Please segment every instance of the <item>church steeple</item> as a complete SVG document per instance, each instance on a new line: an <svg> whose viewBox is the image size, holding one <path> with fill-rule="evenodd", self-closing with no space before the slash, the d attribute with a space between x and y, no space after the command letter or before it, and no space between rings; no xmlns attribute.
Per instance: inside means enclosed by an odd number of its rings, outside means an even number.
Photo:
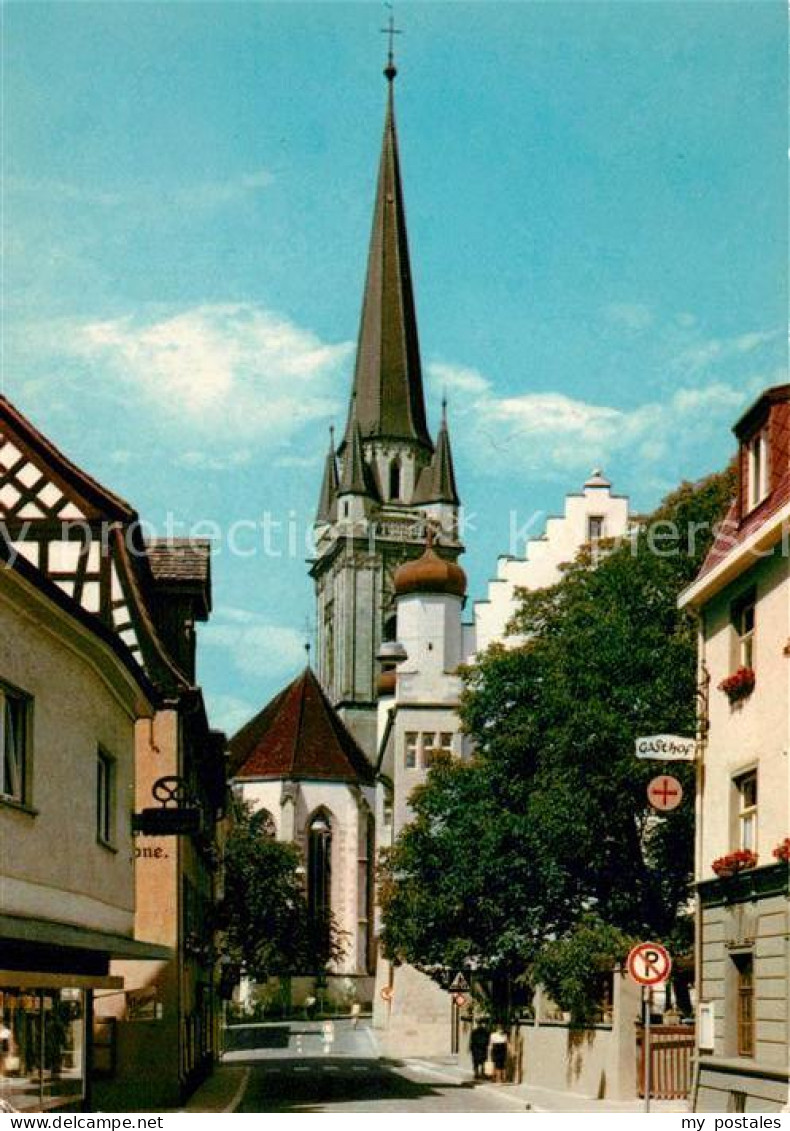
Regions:
<svg viewBox="0 0 790 1131"><path fill-rule="evenodd" d="M441 426L437 438L436 449L430 464L422 471L414 501L418 503L445 503L456 507L461 504L457 489L446 412L446 401L443 401Z"/></svg>
<svg viewBox="0 0 790 1131"><path fill-rule="evenodd" d="M387 104L358 344L354 381L357 419L363 438L414 442L431 452L433 447L427 427L415 306L410 265L395 121L393 92L396 70L391 52L384 72L388 83ZM344 443L351 439L351 411Z"/></svg>

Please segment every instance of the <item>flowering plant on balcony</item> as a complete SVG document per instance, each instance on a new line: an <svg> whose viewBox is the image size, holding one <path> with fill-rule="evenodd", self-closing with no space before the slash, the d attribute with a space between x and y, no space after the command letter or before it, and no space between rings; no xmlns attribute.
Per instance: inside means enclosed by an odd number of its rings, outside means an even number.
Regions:
<svg viewBox="0 0 790 1131"><path fill-rule="evenodd" d="M786 837L773 851L773 855L778 861L790 862L790 837Z"/></svg>
<svg viewBox="0 0 790 1131"><path fill-rule="evenodd" d="M718 858L712 863L712 869L716 875L723 878L735 875L742 871L755 867L758 859L757 854L747 849L742 849Z"/></svg>
<svg viewBox="0 0 790 1131"><path fill-rule="evenodd" d="M739 701L749 696L755 688L755 672L752 668L741 667L737 671L720 682L718 686L728 697L731 703Z"/></svg>

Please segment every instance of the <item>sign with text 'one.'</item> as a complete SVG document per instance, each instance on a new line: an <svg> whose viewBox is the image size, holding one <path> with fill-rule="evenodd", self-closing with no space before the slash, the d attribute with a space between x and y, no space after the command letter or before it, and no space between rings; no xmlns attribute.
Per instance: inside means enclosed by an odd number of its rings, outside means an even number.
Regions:
<svg viewBox="0 0 790 1131"><path fill-rule="evenodd" d="M660 735L643 736L636 739L636 757L640 759L648 759L664 761L694 761L696 754L696 739L674 735L662 734Z"/></svg>
<svg viewBox="0 0 790 1131"><path fill-rule="evenodd" d="M643 942L634 946L627 956L627 970L633 980L644 986L653 986L666 981L671 973L672 963L669 953L661 944L650 942Z"/></svg>

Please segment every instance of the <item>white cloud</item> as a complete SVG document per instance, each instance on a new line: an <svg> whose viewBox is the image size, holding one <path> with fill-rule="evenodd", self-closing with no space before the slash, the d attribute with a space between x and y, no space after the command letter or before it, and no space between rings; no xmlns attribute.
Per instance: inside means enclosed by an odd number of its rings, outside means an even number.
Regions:
<svg viewBox="0 0 790 1131"><path fill-rule="evenodd" d="M453 435L482 471L494 475L515 467L549 475L571 468L587 471L596 464L604 464L615 454L629 450L645 464L660 463L673 447L699 443L700 437L729 427L734 415L743 404L754 381L731 384L717 380L695 387L681 387L664 401L650 401L629 409L591 403L557 392L499 396L491 382L474 370L475 380L458 413L474 423L474 429L458 428ZM454 367L444 364L427 367L432 382L440 384ZM460 366L456 372L468 373Z"/></svg>
<svg viewBox="0 0 790 1131"><path fill-rule="evenodd" d="M176 465L191 469L221 471L232 470L250 463L252 459L252 452L247 449L229 452L226 456L216 456L205 450L189 450L177 455L174 461Z"/></svg>
<svg viewBox="0 0 790 1131"><path fill-rule="evenodd" d="M175 426L178 434L210 438L214 444L255 439L257 443L285 443L308 422L331 415L338 409L336 378L354 346L349 342L329 344L279 314L249 303L203 305L155 320L124 318L86 323L72 329L66 346L87 364L91 372L106 386L108 369L135 402L141 400L155 413L155 417ZM197 446L181 458L203 467L191 453Z"/></svg>
<svg viewBox="0 0 790 1131"><path fill-rule="evenodd" d="M203 647L224 652L233 666L243 675L266 680L293 677L306 663L305 645L306 635L287 625L272 623L266 616L248 610L225 605L215 610L209 623L201 629L201 643Z"/></svg>
<svg viewBox="0 0 790 1131"><path fill-rule="evenodd" d="M722 365L736 358L753 353L761 347L775 341L782 331L754 331L727 338L712 338L699 341L681 352L674 362L674 366L679 372L696 373L710 368L715 365Z"/></svg>
<svg viewBox="0 0 790 1131"><path fill-rule="evenodd" d="M430 365L429 372L434 384L443 390L467 393L484 392L489 388L489 381L475 369L436 362Z"/></svg>
<svg viewBox="0 0 790 1131"><path fill-rule="evenodd" d="M181 208L210 209L240 202L255 195L274 183L274 175L266 169L258 169L219 181L208 181L170 187L165 184L143 184L121 189L103 189L93 185L83 185L67 181L47 179L37 180L14 177L5 178L6 192L31 196L57 203L109 208L139 206L147 209L174 206Z"/></svg>

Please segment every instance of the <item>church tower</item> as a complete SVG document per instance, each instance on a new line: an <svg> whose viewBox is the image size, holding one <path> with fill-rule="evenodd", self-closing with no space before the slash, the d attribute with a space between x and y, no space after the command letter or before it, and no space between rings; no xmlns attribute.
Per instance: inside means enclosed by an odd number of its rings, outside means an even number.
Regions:
<svg viewBox="0 0 790 1131"><path fill-rule="evenodd" d="M437 552L454 561L462 550L458 535L458 498L445 410L435 445L428 429L402 188L394 106L394 81L397 73L391 51L384 72L387 82L386 112L354 374L346 426L339 446L331 434L315 526L316 556L310 569L316 588L318 677L326 693L372 762L376 755L376 687L379 668L376 658L383 641L395 639L395 605L394 574L399 565L423 554L426 526L434 528Z"/></svg>

